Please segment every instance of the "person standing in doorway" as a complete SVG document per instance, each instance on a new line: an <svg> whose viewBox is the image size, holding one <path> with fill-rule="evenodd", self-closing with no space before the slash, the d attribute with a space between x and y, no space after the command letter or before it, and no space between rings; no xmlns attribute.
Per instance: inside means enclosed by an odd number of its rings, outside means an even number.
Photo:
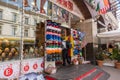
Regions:
<svg viewBox="0 0 120 80"><path fill-rule="evenodd" d="M66 61L69 65L71 63L71 59L69 55L70 43L69 39L67 40L63 40L62 43L62 56L63 62L63 66L66 66Z"/></svg>

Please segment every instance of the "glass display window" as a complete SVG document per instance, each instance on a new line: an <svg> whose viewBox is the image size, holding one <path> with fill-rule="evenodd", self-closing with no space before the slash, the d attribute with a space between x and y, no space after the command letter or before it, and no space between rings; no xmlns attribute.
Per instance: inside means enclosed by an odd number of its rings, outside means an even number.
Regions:
<svg viewBox="0 0 120 80"><path fill-rule="evenodd" d="M2 39L4 40L0 40L0 61L5 61L14 60L18 60L19 58L20 52L19 51L20 49L19 48L20 46L19 41L13 41L6 39Z"/></svg>

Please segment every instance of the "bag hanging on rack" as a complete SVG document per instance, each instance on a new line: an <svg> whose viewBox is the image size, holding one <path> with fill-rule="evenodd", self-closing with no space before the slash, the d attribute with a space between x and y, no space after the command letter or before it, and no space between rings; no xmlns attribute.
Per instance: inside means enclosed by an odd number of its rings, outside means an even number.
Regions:
<svg viewBox="0 0 120 80"><path fill-rule="evenodd" d="M52 66L50 63L45 70L45 73L49 74L53 74L56 73L57 69L57 68Z"/></svg>

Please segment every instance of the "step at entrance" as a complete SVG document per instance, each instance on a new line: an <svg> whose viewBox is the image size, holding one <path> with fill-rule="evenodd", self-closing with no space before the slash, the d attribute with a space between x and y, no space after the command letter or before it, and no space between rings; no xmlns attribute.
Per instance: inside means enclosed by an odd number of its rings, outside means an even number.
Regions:
<svg viewBox="0 0 120 80"><path fill-rule="evenodd" d="M63 66L59 67L59 70L58 68L57 73L49 75L45 75L48 76L51 78L53 78L53 80L109 80L107 79L111 76L106 72L104 71L99 67L89 64L84 64L82 65L75 65ZM52 79L48 79L46 80L50 80Z"/></svg>

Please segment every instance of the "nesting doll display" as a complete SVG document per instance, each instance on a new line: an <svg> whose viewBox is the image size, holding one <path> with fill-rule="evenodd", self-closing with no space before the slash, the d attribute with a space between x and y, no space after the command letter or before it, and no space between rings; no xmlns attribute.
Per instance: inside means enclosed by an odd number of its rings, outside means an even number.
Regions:
<svg viewBox="0 0 120 80"><path fill-rule="evenodd" d="M5 39L6 40L1 41L0 39L0 61L5 61L14 59L19 56L19 53L16 47L17 46L13 46L10 41ZM15 42L14 43L15 45Z"/></svg>

